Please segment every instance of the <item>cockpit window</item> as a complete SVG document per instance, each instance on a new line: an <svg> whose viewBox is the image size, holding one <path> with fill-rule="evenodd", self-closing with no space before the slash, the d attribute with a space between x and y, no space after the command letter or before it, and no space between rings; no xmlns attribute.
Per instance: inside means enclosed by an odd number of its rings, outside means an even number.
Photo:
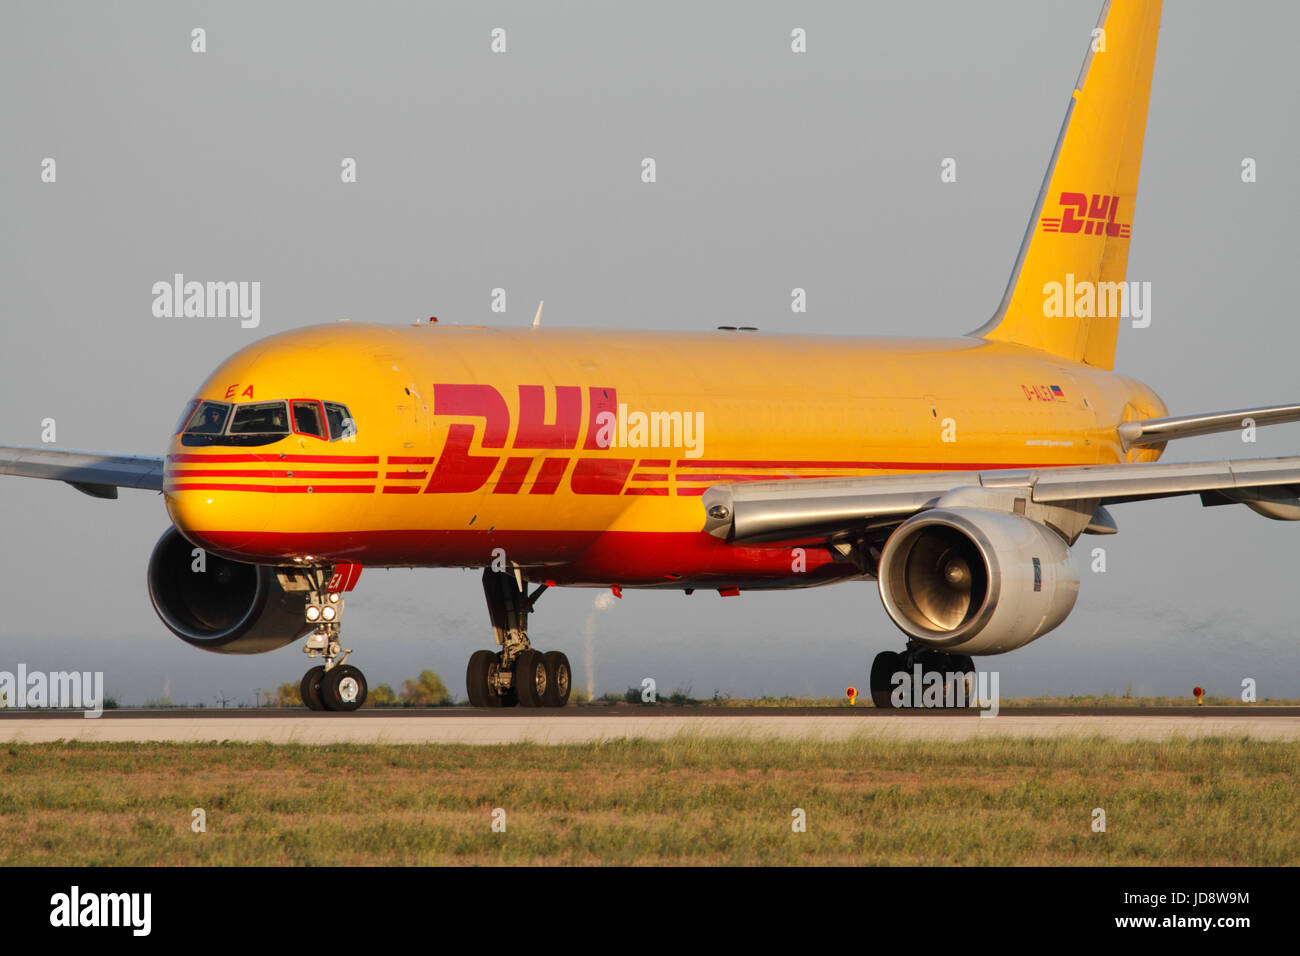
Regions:
<svg viewBox="0 0 1300 956"><path fill-rule="evenodd" d="M202 401L186 425L184 431L185 435L220 435L225 429L231 406L225 403L212 401Z"/></svg>
<svg viewBox="0 0 1300 956"><path fill-rule="evenodd" d="M293 426L295 432L314 436L322 439L326 438L325 425L321 415L321 404L313 400L296 400L292 402Z"/></svg>
<svg viewBox="0 0 1300 956"><path fill-rule="evenodd" d="M273 444L294 433L335 441L356 433L347 408L343 404L306 399L295 399L290 401L273 401L231 405L225 402L207 400L191 402L181 420L182 444L192 446L255 446Z"/></svg>
<svg viewBox="0 0 1300 956"><path fill-rule="evenodd" d="M173 435L179 434L184 430L197 407L200 404L198 399L192 399L186 405L173 431Z"/></svg>
<svg viewBox="0 0 1300 956"><path fill-rule="evenodd" d="M332 402L323 402L328 424L330 441L337 441L346 437L355 436L356 430L355 424L346 406Z"/></svg>
<svg viewBox="0 0 1300 956"><path fill-rule="evenodd" d="M287 435L290 431L284 402L277 401L241 405L236 407L229 429L230 435Z"/></svg>

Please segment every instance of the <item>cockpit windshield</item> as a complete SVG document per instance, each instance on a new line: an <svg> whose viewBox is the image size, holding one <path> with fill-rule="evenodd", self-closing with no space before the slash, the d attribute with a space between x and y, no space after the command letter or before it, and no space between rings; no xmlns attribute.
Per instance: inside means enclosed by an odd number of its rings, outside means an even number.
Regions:
<svg viewBox="0 0 1300 956"><path fill-rule="evenodd" d="M332 402L324 402L324 408L327 416L330 441L335 441L355 435L356 430L355 424L346 406Z"/></svg>
<svg viewBox="0 0 1300 956"><path fill-rule="evenodd" d="M270 444L293 434L307 436L324 441L336 441L355 434L355 427L345 405L311 399L296 399L291 402L275 401L235 404L211 400L191 401L181 419L182 443L188 445L252 446Z"/></svg>
<svg viewBox="0 0 1300 956"><path fill-rule="evenodd" d="M173 435L178 434L185 429L195 411L200 403L197 399L193 399L188 402L177 423L173 431Z"/></svg>
<svg viewBox="0 0 1300 956"><path fill-rule="evenodd" d="M292 404L294 430L302 434L308 434L322 439L326 438L325 426L321 413L321 403L313 400L294 400Z"/></svg>
<svg viewBox="0 0 1300 956"><path fill-rule="evenodd" d="M189 421L185 429L185 435L218 435L223 432L229 415L231 406L225 403L209 401L203 401Z"/></svg>
<svg viewBox="0 0 1300 956"><path fill-rule="evenodd" d="M256 435L283 436L290 433L285 402L280 401L240 405L236 407L233 418L228 430L231 435Z"/></svg>

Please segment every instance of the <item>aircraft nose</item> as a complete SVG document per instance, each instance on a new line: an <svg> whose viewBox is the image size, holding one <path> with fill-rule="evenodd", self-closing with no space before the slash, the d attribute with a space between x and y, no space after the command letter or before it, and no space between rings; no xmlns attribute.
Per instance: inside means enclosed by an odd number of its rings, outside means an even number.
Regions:
<svg viewBox="0 0 1300 956"><path fill-rule="evenodd" d="M277 495L268 491L258 490L234 481L195 480L190 478L171 479L170 475L165 487L166 509L174 525L193 543L212 552L237 560L257 560L262 556L258 549L258 541L272 525Z"/></svg>

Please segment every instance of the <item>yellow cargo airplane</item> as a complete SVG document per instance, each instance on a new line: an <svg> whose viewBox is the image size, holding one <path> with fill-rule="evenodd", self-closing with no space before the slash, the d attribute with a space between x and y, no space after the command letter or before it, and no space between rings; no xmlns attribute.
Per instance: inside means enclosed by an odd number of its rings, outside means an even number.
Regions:
<svg viewBox="0 0 1300 956"><path fill-rule="evenodd" d="M336 323L288 331L249 345L218 366L184 409L163 459L16 448L0 448L0 473L65 480L93 496L116 497L118 486L160 490L171 522L148 563L150 597L164 624L189 644L220 653L256 653L307 637L305 652L323 660L302 679L303 700L314 709L351 710L364 703L367 683L340 642L342 599L364 567L480 567L498 651L475 651L467 669L468 696L473 706L563 706L572 680L566 656L532 649L526 623L542 592L553 586L739 591L876 579L885 609L908 639L905 651L879 654L870 673L873 699L888 707L892 675L900 669L971 673L973 656L1010 652L1056 627L1072 609L1080 582L1069 551L1080 535L1114 533L1110 504L1194 493L1206 504L1240 503L1273 519L1300 519L1300 457L1156 465L1168 440L1300 419L1300 404L1172 418L1150 387L1112 371L1160 14L1160 2L1117 0L1106 5L1093 34L1003 299L992 319L967 337L934 340L762 335L749 330L683 333Z"/></svg>

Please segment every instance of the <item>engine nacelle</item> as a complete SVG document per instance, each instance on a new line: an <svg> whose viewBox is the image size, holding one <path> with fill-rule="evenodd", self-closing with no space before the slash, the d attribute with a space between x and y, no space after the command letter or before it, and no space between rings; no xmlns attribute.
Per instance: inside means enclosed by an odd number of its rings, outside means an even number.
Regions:
<svg viewBox="0 0 1300 956"><path fill-rule="evenodd" d="M901 524L887 541L879 561L878 577L881 599L889 616L904 632L926 646L946 652L973 655L999 654L1022 646L1058 626L1073 609L1080 581L1066 542L1047 526L1018 514L963 507L939 508L919 513Z"/></svg>
<svg viewBox="0 0 1300 956"><path fill-rule="evenodd" d="M193 545L172 526L161 536L152 553L148 569L149 594L157 615L172 632L191 645L217 653L236 654L260 653L280 648L308 634L315 628L304 619L307 591L284 591L273 568L227 560L210 553L205 556L205 571L193 571Z"/></svg>

